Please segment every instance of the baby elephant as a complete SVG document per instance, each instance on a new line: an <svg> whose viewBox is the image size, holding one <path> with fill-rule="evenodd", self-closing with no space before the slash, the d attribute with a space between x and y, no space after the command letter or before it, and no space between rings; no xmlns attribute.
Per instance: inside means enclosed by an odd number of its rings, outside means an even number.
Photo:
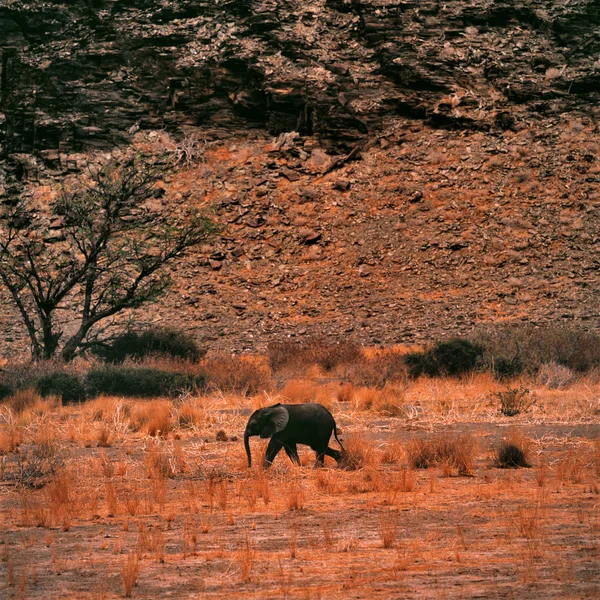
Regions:
<svg viewBox="0 0 600 600"><path fill-rule="evenodd" d="M271 438L267 448L263 463L264 468L269 467L278 453L283 448L291 460L299 465L300 461L297 451L297 444L304 444L310 446L316 453L316 466L323 466L325 454L334 458L340 464L343 458L345 451L337 436L336 422L330 412L323 406L317 403L295 404L282 404L278 404L256 410L249 419L244 434L244 440L248 461L248 467L251 467L251 455L249 437L258 435L262 438ZM342 452L329 448L328 445L332 432L341 448Z"/></svg>

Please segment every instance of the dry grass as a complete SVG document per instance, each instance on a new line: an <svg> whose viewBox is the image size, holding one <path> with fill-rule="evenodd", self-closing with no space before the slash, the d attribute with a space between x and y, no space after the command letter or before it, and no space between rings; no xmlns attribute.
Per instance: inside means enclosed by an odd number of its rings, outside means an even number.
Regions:
<svg viewBox="0 0 600 600"><path fill-rule="evenodd" d="M245 396L258 394L264 391L270 391L272 387L271 376L271 370L262 357L238 356L220 353L208 356L201 364L208 377L210 386L220 391L240 394Z"/></svg>
<svg viewBox="0 0 600 600"><path fill-rule="evenodd" d="M459 475L472 475L477 451L477 443L472 436L465 434L444 434L429 438L415 438L406 444L406 451L409 465L413 468L421 469L436 466L443 466L446 475L450 474L448 469L456 468Z"/></svg>
<svg viewBox="0 0 600 600"><path fill-rule="evenodd" d="M346 451L345 460L345 465L347 469L354 470L361 469L365 467L375 465L377 458L373 443L367 440L364 435L352 435L345 441L344 446Z"/></svg>
<svg viewBox="0 0 600 600"><path fill-rule="evenodd" d="M252 548L250 544L249 537L246 537L246 539L242 549L236 552L236 561L240 569L241 581L246 583L252 580L252 571L255 563L256 553Z"/></svg>
<svg viewBox="0 0 600 600"><path fill-rule="evenodd" d="M384 548L392 548L396 542L398 527L398 515L397 511L388 509L381 513L379 520L379 533L383 549Z"/></svg>
<svg viewBox="0 0 600 600"><path fill-rule="evenodd" d="M172 416L173 406L171 401L153 401L152 402L140 403L135 404L132 410L131 417L131 426L134 431L141 431L148 435L166 437L172 430Z"/></svg>
<svg viewBox="0 0 600 600"><path fill-rule="evenodd" d="M141 568L138 556L136 553L131 552L121 560L121 575L124 593L124 597L132 597L133 589L138 583Z"/></svg>
<svg viewBox="0 0 600 600"><path fill-rule="evenodd" d="M304 467L296 467L287 460L278 461L268 470L246 468L241 441L216 442L216 431L225 431L229 440L243 431L252 400L243 396L218 394L155 402L103 398L81 406L56 407L22 419L6 407L0 413L0 433L7 437L0 473L6 480L0 488L0 570L12 562L13 596L21 582L24 551L44 575L35 584L33 570L28 571L25 588L26 597L43 598L57 594L56 573L65 573L77 585L85 585L72 557L85 556L99 573L121 572L121 578L106 577L106 598L127 593L142 597L164 594L175 586L181 596L236 597L251 588L253 594L343 598L366 593L380 599L403 593L417 582L423 595L442 596L446 585L461 585L468 595L472 590L470 576L477 577L479 592L492 596L499 572L508 591L522 590L522 580L536 580L536 594L549 594L548 573L569 572L574 598L586 595L583 573L589 572L597 543L598 525L593 506L597 503L600 444L553 429L555 420L577 423L576 432L595 425L600 385L581 378L566 387L534 387L535 381L510 383L533 388L539 400L529 412L511 417L500 416L490 394L507 386L478 375L464 379L417 380L402 389L402 418L377 411L376 405L358 411L354 402L335 403L340 381L298 380L332 400L332 411L343 430L351 468L339 469L329 457L326 469L311 469L314 453L301 446ZM515 432L537 427L533 419L544 423L544 436L535 435L536 470L501 470L478 450L468 423L476 421L485 441L490 435L498 448L498 425L511 424ZM34 450L42 460L63 460L28 487L13 478L20 461L23 474L35 464ZM147 427L147 410L162 403L168 410L171 428L165 437ZM477 478L447 478L442 476L476 472ZM415 470L416 462L438 467L425 472ZM471 439L470 445L456 431L455 420ZM561 566L549 547L560 548ZM433 576L422 580L423 564ZM144 564L144 578L135 571ZM107 448L97 447L106 436ZM376 399L385 389L374 389Z"/></svg>

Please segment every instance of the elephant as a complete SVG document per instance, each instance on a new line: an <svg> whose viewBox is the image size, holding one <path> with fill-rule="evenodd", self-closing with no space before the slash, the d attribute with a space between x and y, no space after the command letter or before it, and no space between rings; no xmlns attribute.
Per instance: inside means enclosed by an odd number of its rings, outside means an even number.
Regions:
<svg viewBox="0 0 600 600"><path fill-rule="evenodd" d="M249 418L244 435L244 442L248 460L248 468L252 466L249 438L258 435L262 438L271 438L263 461L263 467L268 468L282 447L292 461L300 466L300 461L297 450L297 444L306 444L316 452L316 466L324 466L324 455L331 456L341 465L346 453L337 435L337 430L334 418L327 408L317 403L295 404L277 404L256 410ZM332 431L343 452L328 447L329 442Z"/></svg>

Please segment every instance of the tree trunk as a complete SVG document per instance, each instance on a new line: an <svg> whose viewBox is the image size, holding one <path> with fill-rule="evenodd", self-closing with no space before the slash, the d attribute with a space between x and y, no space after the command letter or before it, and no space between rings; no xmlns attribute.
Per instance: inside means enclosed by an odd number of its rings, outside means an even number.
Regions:
<svg viewBox="0 0 600 600"><path fill-rule="evenodd" d="M62 358L65 362L69 362L74 359L77 350L87 334L91 326L84 326L82 325L75 335L68 339L63 348L61 354Z"/></svg>
<svg viewBox="0 0 600 600"><path fill-rule="evenodd" d="M59 340L61 336L53 331L53 327L52 320L50 315L41 316L43 341L42 340L43 350L42 355L44 359L49 359L53 358L58 347Z"/></svg>

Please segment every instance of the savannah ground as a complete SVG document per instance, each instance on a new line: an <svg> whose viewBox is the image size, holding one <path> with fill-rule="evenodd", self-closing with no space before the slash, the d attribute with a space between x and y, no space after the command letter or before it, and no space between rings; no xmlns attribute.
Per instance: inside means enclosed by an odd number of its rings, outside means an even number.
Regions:
<svg viewBox="0 0 600 600"><path fill-rule="evenodd" d="M245 396L216 393L174 400L138 400L104 397L79 405L60 406L52 401L29 398L20 412L3 405L0 429L0 595L4 598L235 598L579 598L600 596L600 385L590 376L558 387L537 380L499 383L485 373L461 379L425 378L381 390L353 387L309 369L304 377L288 381L279 393ZM344 471L329 461L324 469L313 469L314 453L300 446L303 467L294 467L282 451L269 471L247 468L241 435L251 409L278 401L308 400L323 402L333 411L352 462ZM499 393L524 385L530 390L527 410L509 418L499 412ZM497 450L508 439L525 453L529 468L499 468ZM414 468L434 443L447 449L429 468ZM265 442L252 439L255 460L264 450Z"/></svg>

